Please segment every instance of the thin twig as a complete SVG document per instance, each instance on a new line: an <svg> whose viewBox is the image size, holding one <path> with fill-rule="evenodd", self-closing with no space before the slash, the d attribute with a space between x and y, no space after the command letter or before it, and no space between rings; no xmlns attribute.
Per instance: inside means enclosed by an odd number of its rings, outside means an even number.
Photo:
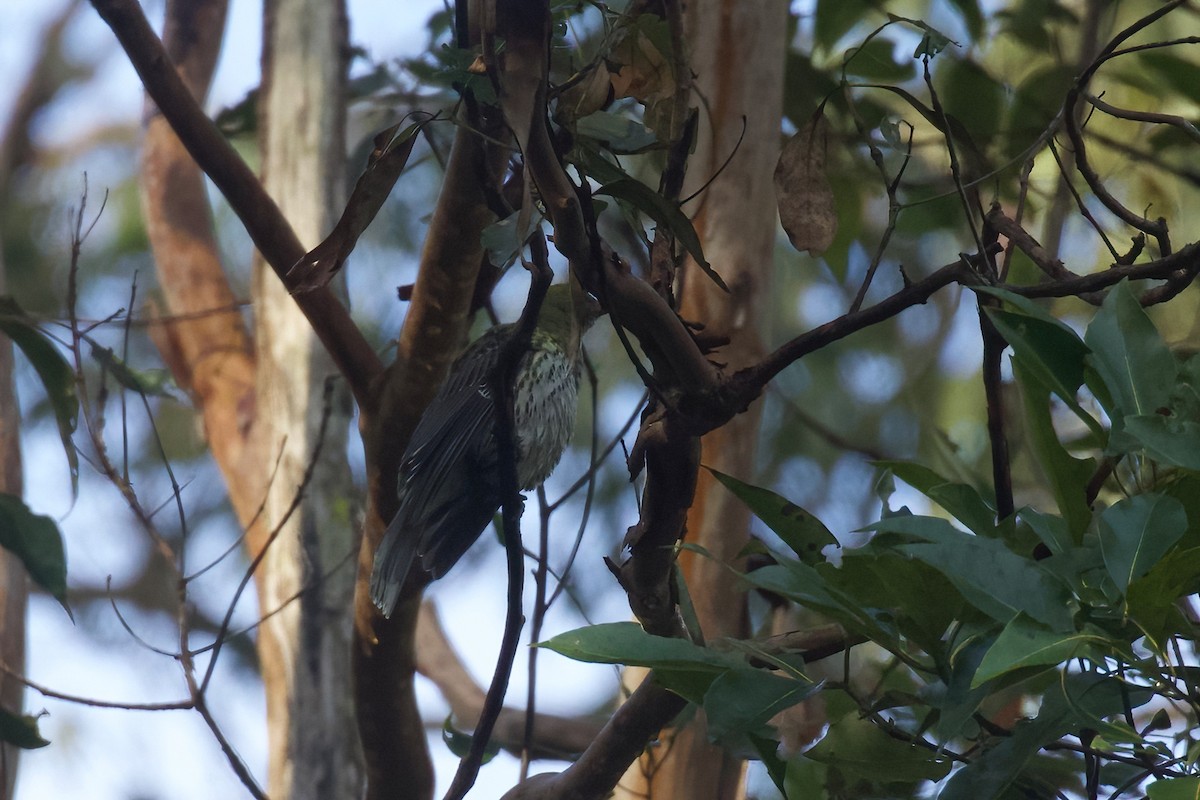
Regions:
<svg viewBox="0 0 1200 800"><path fill-rule="evenodd" d="M238 602L270 548L281 533L293 514L299 509L307 489L313 478L324 443L329 421L332 414L333 378L327 378L324 387L322 413L313 448L300 483L289 504L245 571L228 605L214 644L213 654L200 685L201 692L206 691L214 672L219 654Z"/></svg>
<svg viewBox="0 0 1200 800"><path fill-rule="evenodd" d="M8 666L4 661L0 660L0 672L46 697L70 703L92 707L137 711L156 711L189 710L194 708L194 702L190 699L153 703L139 703L101 700L57 691L28 679Z"/></svg>
<svg viewBox="0 0 1200 800"><path fill-rule="evenodd" d="M259 250L284 284L290 287L287 271L307 252L259 180L201 108L171 64L162 42L149 24L136 0L92 0L93 6L115 34L159 112L163 114L191 156L229 202ZM327 287L292 296L332 357L361 407L372 407L372 386L383 370L383 364L368 341L350 317L348 310Z"/></svg>

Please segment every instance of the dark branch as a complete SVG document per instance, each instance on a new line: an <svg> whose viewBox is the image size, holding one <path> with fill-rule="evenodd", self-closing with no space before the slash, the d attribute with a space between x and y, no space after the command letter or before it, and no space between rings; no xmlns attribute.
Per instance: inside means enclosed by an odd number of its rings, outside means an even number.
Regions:
<svg viewBox="0 0 1200 800"><path fill-rule="evenodd" d="M255 245L286 286L286 272L306 253L298 238L256 176L233 149L190 94L135 0L92 0L92 5L114 32L151 97L198 165L213 181L246 227ZM348 383L359 404L369 406L372 382L383 370L382 362L350 317L349 312L327 288L293 296Z"/></svg>

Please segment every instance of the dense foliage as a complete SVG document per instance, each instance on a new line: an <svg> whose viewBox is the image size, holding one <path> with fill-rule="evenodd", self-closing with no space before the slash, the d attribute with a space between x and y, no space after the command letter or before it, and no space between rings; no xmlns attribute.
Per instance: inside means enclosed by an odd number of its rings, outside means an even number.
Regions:
<svg viewBox="0 0 1200 800"><path fill-rule="evenodd" d="M1200 204L1197 121L1200 117L1200 16L1191 3L1017 0L990 8L971 0L880 4L858 0L818 0L791 10L781 137L738 146L783 148L776 180L783 226L763 334L772 345L791 340L809 349L766 387L758 474L716 477L759 518L737 570L751 599L752 638L704 640L688 610L688 587L679 584L680 607L692 638L655 637L631 621L546 632L544 647L583 662L642 666L707 717L710 735L736 755L757 760L783 797L1193 797L1200 789L1200 673L1195 650L1200 579L1200 356L1194 343L1200 232L1187 212ZM599 234L646 274L661 236L705 270L687 279L724 282L688 219L704 196L678 201L662 180L706 114L681 118L675 96L682 79L663 3L555 3L549 95L557 144L571 175L591 191ZM149 400L173 461L204 458L186 424L192 414L156 367L148 342L119 315L93 326L76 318L81 214L70 267L52 267L27 220L43 214L56 185L45 152L4 173L1 232L11 295L0 308L0 328L28 359L49 402L27 416L53 420L77 485L77 450L126 489L140 483L104 459L122 433L104 432L111 391ZM351 98L365 118L440 107L436 121L391 129L409 149L420 132L430 148L409 170L428 177L444 157L463 95L486 108L498 101L472 50L452 47L450 11L431 19L428 51L414 60L375 63L361 52ZM612 453L641 402L643 354L613 336L588 342L601 390L592 455ZM0 544L19 555L37 583L65 605L70 595L59 527L14 496L0 496ZM121 176L90 258L124 277L145 260L145 241ZM416 211L428 201L428 181L403 181L357 252L407 255L417 249ZM486 297L521 254L532 233L549 223L516 209L483 232L490 262L478 289ZM629 511L628 473L615 458L593 471L582 451L566 462L595 480L596 528L620 528ZM596 564L557 576L581 605L616 586ZM0 736L23 747L45 746L33 719L0 710ZM160 441L144 431L132 460L135 475L161 474ZM581 512L583 481L554 503L540 497L541 523ZM255 119L243 105L216 115L223 131L242 147ZM194 625L223 639L230 621L202 608ZM789 726L801 707L828 724L801 736ZM225 506L201 497L188 512L229 518ZM71 297L53 296L46 274L70 274ZM379 310L378 279L365 278L364 307ZM76 442L80 393L90 441ZM151 592L135 601L151 609L169 602ZM66 306L68 318L58 327L46 315ZM163 534L182 549L183 530Z"/></svg>

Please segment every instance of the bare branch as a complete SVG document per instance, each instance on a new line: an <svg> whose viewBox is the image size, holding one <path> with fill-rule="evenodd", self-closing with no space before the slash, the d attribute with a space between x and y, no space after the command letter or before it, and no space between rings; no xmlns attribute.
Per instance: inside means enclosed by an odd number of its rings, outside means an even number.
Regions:
<svg viewBox="0 0 1200 800"><path fill-rule="evenodd" d="M213 181L242 221L259 251L287 286L286 272L306 253L296 236L254 174L224 138L188 91L185 83L174 69L158 37L149 25L139 5L133 0L93 0L93 5L117 37L151 97L198 165ZM359 404L371 408L372 384L384 368L376 353L349 316L348 311L327 288L295 295L296 301L345 378Z"/></svg>
<svg viewBox="0 0 1200 800"><path fill-rule="evenodd" d="M85 706L136 711L154 711L189 710L196 707L192 699L154 703L141 703L101 700L57 691L29 679L12 669L7 663L0 661L0 672L46 697Z"/></svg>
<svg viewBox="0 0 1200 800"><path fill-rule="evenodd" d="M457 723L467 727L474 727L484 704L484 691L472 678L444 634L434 605L427 600L421 605L416 652L418 671L435 683L450 706ZM584 751L601 728L604 721L591 718L566 718L555 715L538 713L535 722L535 735L530 748L531 758L565 758ZM524 745L524 710L505 708L498 717L492 738L493 743L513 752L520 752Z"/></svg>

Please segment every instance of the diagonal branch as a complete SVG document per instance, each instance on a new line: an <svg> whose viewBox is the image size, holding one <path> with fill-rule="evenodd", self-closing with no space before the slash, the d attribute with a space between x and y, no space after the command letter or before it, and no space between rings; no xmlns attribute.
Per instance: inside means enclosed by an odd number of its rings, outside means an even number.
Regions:
<svg viewBox="0 0 1200 800"><path fill-rule="evenodd" d="M237 154L193 98L135 0L92 0L93 6L115 34L142 81L146 91L201 169L211 178L245 226L255 245L287 286L286 272L306 253L304 247L252 171ZM297 303L337 365L359 403L369 409L372 385L383 369L382 363L343 305L327 288L295 295Z"/></svg>

